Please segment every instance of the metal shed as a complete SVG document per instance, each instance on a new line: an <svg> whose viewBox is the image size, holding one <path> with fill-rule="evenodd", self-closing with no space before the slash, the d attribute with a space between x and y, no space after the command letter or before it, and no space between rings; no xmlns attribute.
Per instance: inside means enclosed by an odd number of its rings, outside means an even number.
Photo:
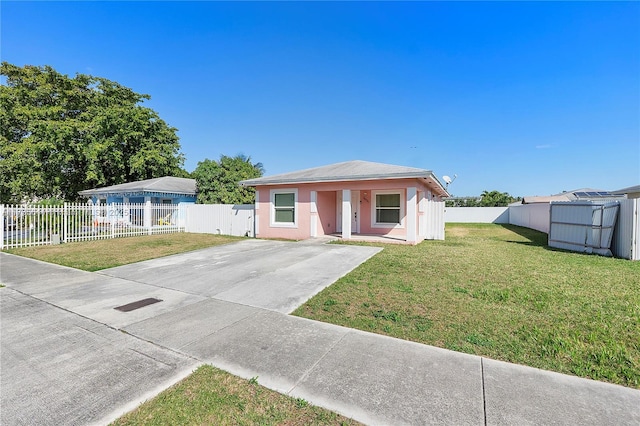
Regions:
<svg viewBox="0 0 640 426"><path fill-rule="evenodd" d="M550 229L547 243L551 247L586 253L593 253L612 257L611 245L619 209L619 201L602 202L575 201L573 202L552 202L550 206Z"/></svg>

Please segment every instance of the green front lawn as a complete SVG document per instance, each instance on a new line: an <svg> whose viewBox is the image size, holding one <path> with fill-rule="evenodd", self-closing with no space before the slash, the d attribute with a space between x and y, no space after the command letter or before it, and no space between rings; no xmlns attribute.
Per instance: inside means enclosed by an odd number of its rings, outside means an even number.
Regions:
<svg viewBox="0 0 640 426"><path fill-rule="evenodd" d="M293 314L300 316L464 352L637 388L640 387L640 262L551 250L546 245L546 234L514 226L463 224L447 224L446 241L426 241L416 246L384 245L384 250L301 306Z"/></svg>

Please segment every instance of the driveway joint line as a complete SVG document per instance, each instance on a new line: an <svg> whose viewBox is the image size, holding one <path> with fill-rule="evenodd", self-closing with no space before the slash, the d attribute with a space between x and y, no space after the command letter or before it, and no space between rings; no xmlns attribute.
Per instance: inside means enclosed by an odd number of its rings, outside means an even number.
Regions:
<svg viewBox="0 0 640 426"><path fill-rule="evenodd" d="M331 352L332 352L335 347L351 332L347 330L344 334L331 345L322 355L322 356L317 359L303 374L295 383L286 393L288 395L304 380L305 380L322 360Z"/></svg>
<svg viewBox="0 0 640 426"><path fill-rule="evenodd" d="M174 288L146 282L134 280L135 279L125 278L121 277L107 274L100 271L95 271L93 273L101 276L130 282L147 286L149 286L173 291L194 296L207 297L197 293L193 293L182 290L178 290Z"/></svg>
<svg viewBox="0 0 640 426"><path fill-rule="evenodd" d="M138 355L146 357L154 361L164 365L168 367L175 367L175 365L172 365L150 355L142 352L133 348L127 348L130 350L138 354ZM200 361L192 357L191 358L197 361ZM134 336L132 336L136 338L138 337ZM158 346L156 345L154 344L154 346Z"/></svg>
<svg viewBox="0 0 640 426"><path fill-rule="evenodd" d="M21 291L8 285L7 287L16 292L24 296L37 300L55 308L60 309L68 313L70 313L89 320L95 323L103 325L113 330L118 331L123 331L115 327L104 323L103 323L92 318L73 311L67 308L60 306L31 294Z"/></svg>
<svg viewBox="0 0 640 426"><path fill-rule="evenodd" d="M484 358L480 356L481 375L482 391L483 409L484 421L484 425L487 426L487 420L486 399L485 381L484 368Z"/></svg>
<svg viewBox="0 0 640 426"><path fill-rule="evenodd" d="M130 332L124 329L119 329L115 328L115 330L119 331L136 339L140 341L148 343L154 346L174 353L185 357L198 362L203 363L204 361L191 354L183 352L179 348L177 349L166 346L152 340L149 340L138 335ZM134 348L133 351L138 352Z"/></svg>
<svg viewBox="0 0 640 426"><path fill-rule="evenodd" d="M205 337L200 337L183 345L178 348L180 350L200 340L203 340L204 338L212 336L237 324L244 321L256 316L262 312L260 311L267 311L260 308L255 308L257 312L252 312L251 314L245 317L239 319L211 333L204 336Z"/></svg>

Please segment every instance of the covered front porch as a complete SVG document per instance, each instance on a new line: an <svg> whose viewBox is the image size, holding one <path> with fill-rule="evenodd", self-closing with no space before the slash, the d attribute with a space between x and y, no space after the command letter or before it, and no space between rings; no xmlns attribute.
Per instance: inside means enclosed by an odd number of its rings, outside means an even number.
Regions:
<svg viewBox="0 0 640 426"><path fill-rule="evenodd" d="M425 239L437 239L445 237L437 232L442 227L444 214L443 203L434 201L430 192L418 187L395 188L379 187L361 188L355 189L341 189L333 191L310 191L310 237L314 238L326 235L337 237L344 240L406 244L416 244Z"/></svg>

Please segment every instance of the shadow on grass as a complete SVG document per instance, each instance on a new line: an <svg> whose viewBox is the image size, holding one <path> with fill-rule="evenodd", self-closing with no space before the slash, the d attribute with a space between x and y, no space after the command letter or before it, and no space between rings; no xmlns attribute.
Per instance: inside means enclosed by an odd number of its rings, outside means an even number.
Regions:
<svg viewBox="0 0 640 426"><path fill-rule="evenodd" d="M600 256L594 253L587 253L565 249L552 247L548 245L548 234L536 230L509 224L501 224L502 227L518 234L529 240L530 241L521 241L505 240L505 242L534 247L541 247L548 251L575 254L580 254L590 256Z"/></svg>
<svg viewBox="0 0 640 426"><path fill-rule="evenodd" d="M500 224L503 228L513 232L529 240L528 242L518 241L506 241L508 242L515 243L532 246L544 247L548 248L548 238L547 234L539 231L528 228L518 226L509 224Z"/></svg>

